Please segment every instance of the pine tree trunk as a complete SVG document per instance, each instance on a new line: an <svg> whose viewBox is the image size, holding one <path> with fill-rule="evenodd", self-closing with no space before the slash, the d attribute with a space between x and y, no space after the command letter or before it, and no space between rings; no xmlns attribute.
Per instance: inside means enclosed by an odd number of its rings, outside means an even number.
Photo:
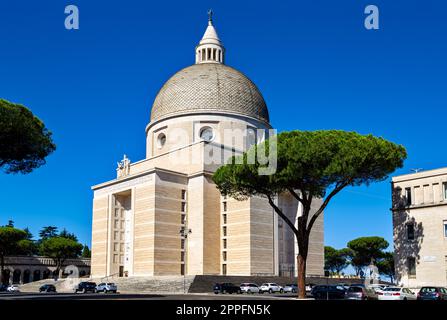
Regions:
<svg viewBox="0 0 447 320"><path fill-rule="evenodd" d="M303 254L298 254L297 257L298 275L297 273L298 297L300 299L302 299L306 298L306 258Z"/></svg>

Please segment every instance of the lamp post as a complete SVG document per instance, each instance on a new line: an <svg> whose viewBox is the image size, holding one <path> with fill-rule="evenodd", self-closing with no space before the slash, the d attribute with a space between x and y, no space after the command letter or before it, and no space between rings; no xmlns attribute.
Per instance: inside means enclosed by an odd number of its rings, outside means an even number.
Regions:
<svg viewBox="0 0 447 320"><path fill-rule="evenodd" d="M187 228L186 226L182 226L179 231L181 238L185 240L184 245L184 259L183 264L184 262L183 277L183 281L184 295L186 292L186 278L187 258L187 246L186 241L188 237L189 234L192 233L191 229Z"/></svg>

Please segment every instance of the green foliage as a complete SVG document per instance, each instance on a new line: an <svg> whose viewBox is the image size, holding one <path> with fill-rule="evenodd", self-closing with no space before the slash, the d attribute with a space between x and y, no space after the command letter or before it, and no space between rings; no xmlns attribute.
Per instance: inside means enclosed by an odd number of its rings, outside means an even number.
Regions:
<svg viewBox="0 0 447 320"><path fill-rule="evenodd" d="M20 241L26 240L27 235L25 231L12 227L6 226L2 226L4 227L0 227L0 256L4 256L16 254L20 251Z"/></svg>
<svg viewBox="0 0 447 320"><path fill-rule="evenodd" d="M405 148L381 138L370 135L361 135L357 133L334 130L323 131L294 131L280 133L277 138L278 144L277 148L278 162L277 172L269 176L258 176L259 163L246 164L252 153L268 152L268 142L252 147L246 154L231 159L228 164L218 169L213 178L219 189L223 194L242 199L248 196L274 194L292 188L308 192L317 197L324 197L330 188L343 185L356 186L384 180L397 168L402 167L406 154Z"/></svg>
<svg viewBox="0 0 447 320"><path fill-rule="evenodd" d="M28 109L22 105L16 104L0 99L0 168L3 168L6 173L29 173L35 169L46 163L45 158L54 151L56 147L52 140L52 134L45 126L43 122L39 119Z"/></svg>
<svg viewBox="0 0 447 320"><path fill-rule="evenodd" d="M393 282L395 274L395 266L394 253L390 252L385 252L380 260L376 262L376 264L378 268L380 274L390 277L391 281Z"/></svg>
<svg viewBox="0 0 447 320"><path fill-rule="evenodd" d="M338 250L334 248L329 246L325 246L324 250L325 258L325 270L327 270L334 274L338 274L349 265L348 256L347 250L345 249Z"/></svg>
<svg viewBox="0 0 447 320"><path fill-rule="evenodd" d="M57 236L69 239L71 239L77 242L78 240L75 234L73 233L68 232L65 228L59 233L59 235Z"/></svg>
<svg viewBox="0 0 447 320"><path fill-rule="evenodd" d="M3 284L3 273L5 264L4 260L5 256L19 254L23 248L24 242L22 241L26 241L26 233L22 230L9 226L0 227L0 280Z"/></svg>
<svg viewBox="0 0 447 320"><path fill-rule="evenodd" d="M91 252L88 246L86 245L84 245L81 256L83 258L91 258Z"/></svg>
<svg viewBox="0 0 447 320"><path fill-rule="evenodd" d="M39 236L41 241L51 238L56 237L58 234L58 228L54 226L45 226L47 227L43 227L39 233Z"/></svg>
<svg viewBox="0 0 447 320"><path fill-rule="evenodd" d="M64 260L72 258L76 258L80 255L83 248L83 245L71 239L60 237L52 237L42 241L40 245L40 254L52 258L55 262L58 270L62 267Z"/></svg>
<svg viewBox="0 0 447 320"><path fill-rule="evenodd" d="M376 263L385 256L384 250L390 245L384 238L375 236L373 237L362 237L352 240L348 242L347 246L351 251L350 256L351 264L356 270L358 275L362 269L370 264L372 259Z"/></svg>

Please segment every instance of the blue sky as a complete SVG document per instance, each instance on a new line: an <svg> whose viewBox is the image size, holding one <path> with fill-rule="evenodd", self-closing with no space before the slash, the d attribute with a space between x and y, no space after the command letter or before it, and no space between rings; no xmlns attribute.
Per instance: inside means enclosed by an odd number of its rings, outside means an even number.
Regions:
<svg viewBox="0 0 447 320"><path fill-rule="evenodd" d="M257 84L267 101L273 126L279 130L344 129L381 136L407 147L409 157L400 173L409 173L412 167L428 169L446 166L447 152L444 146L447 92L446 28L445 19L447 8L445 1L370 1L356 0L334 1L135 1L74 0L67 1L34 1L20 2L4 1L0 3L0 97L28 106L52 131L58 147L45 166L26 176L0 174L0 224L12 218L18 227L29 227L35 235L42 226L55 225L76 233L82 242L90 244L92 195L90 186L114 178L116 163L125 152L135 162L145 156L145 127L148 123L152 101L160 87L173 73L194 62L194 48L205 30L208 8L213 8L216 27L227 49L226 63L246 73ZM390 212L390 185L389 180L369 186L347 189L334 199L325 214L325 243L339 248L358 236L379 235L392 242L392 228ZM64 7L69 4L78 5L80 12L80 30L70 31L64 29ZM373 3L380 8L380 30L374 31L364 29L364 7Z"/></svg>

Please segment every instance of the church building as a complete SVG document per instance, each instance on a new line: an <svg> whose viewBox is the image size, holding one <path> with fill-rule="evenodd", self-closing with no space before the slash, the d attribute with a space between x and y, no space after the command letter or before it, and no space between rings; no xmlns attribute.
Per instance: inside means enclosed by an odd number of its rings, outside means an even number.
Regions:
<svg viewBox="0 0 447 320"><path fill-rule="evenodd" d="M272 128L269 122L269 112L261 93L254 83L240 71L226 65L226 51L216 31L210 14L207 28L194 53L196 63L177 72L160 89L153 103L149 122L146 128L146 158L133 163L126 156L118 165L116 179L93 186L93 209L91 277L101 277L113 275L125 276L190 275L296 275L297 246L292 231L273 210L266 199L255 197L243 201L222 197L212 180L213 173L231 154L239 154L267 137ZM311 236L307 269L308 275L322 275L324 262L323 219L322 214L315 224ZM300 204L292 197L280 195L277 200L278 206L283 208L292 221L296 221L302 209ZM322 204L317 198L314 206ZM228 139L228 132L233 136Z"/></svg>

